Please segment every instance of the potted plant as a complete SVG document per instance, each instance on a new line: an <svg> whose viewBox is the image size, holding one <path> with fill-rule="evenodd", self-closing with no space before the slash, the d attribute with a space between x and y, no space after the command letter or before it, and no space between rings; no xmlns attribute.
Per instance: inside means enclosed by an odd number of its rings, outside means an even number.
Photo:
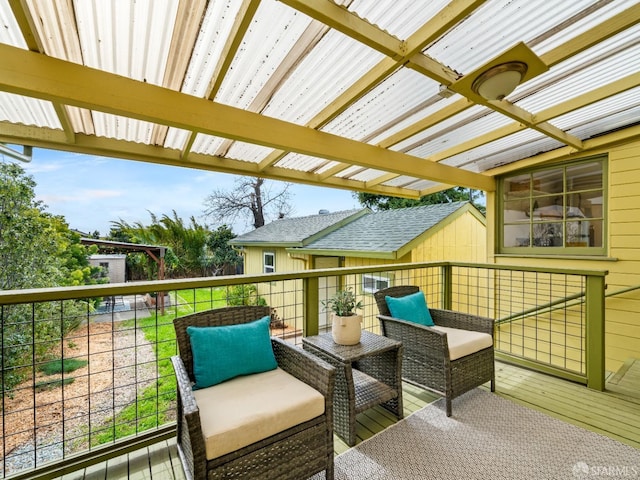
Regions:
<svg viewBox="0 0 640 480"><path fill-rule="evenodd" d="M356 314L355 309L362 309L362 301L356 301L355 296L351 289L338 290L330 299L322 302L323 307L332 311L332 335L335 342L342 345L354 345L360 342L361 332L362 315Z"/></svg>

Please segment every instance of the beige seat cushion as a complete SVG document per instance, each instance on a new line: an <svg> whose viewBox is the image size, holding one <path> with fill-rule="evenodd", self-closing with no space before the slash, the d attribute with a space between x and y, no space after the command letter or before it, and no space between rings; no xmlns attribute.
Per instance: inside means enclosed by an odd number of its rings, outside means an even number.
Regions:
<svg viewBox="0 0 640 480"><path fill-rule="evenodd" d="M440 326L435 326L431 328L447 334L447 339L449 350L450 360L455 360L492 346L494 342L490 334L479 332Z"/></svg>
<svg viewBox="0 0 640 480"><path fill-rule="evenodd" d="M279 368L267 372L239 377L208 388L193 391L200 413L201 424L205 441L207 459L212 459L246 446L316 417L324 413L324 397L316 390L281 369Z"/></svg>

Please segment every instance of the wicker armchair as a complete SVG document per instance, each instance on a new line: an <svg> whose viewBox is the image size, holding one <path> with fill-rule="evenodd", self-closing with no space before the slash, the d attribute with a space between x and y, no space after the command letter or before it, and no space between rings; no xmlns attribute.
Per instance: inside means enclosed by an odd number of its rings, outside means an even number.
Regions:
<svg viewBox="0 0 640 480"><path fill-rule="evenodd" d="M391 317L385 296L402 297L419 291L418 286L395 286L377 291L374 295L378 306L383 335L403 342L403 353L402 372L403 380L444 396L446 400L446 414L451 417L452 411L451 405L452 399L488 381L491 381L490 389L495 392L495 373L493 339L494 323L492 319L446 310L428 309L436 326L479 332L491 335L491 346L452 360L448 342L448 334L433 328Z"/></svg>
<svg viewBox="0 0 640 480"><path fill-rule="evenodd" d="M192 388L194 378L193 359L189 336L186 331L188 326L219 326L247 323L270 314L270 308L259 306L241 306L216 309L192 314L175 319L174 323L180 355L171 358L176 375L178 392L177 411L177 443L179 453L187 478L195 480L206 479L305 479L325 469L326 479L334 479L333 422L332 407L335 371L330 365L304 351L277 338L270 338L278 367L320 392L324 397L324 414L256 442L215 458L207 459L199 409ZM260 391L254 391L253 395L260 396Z"/></svg>

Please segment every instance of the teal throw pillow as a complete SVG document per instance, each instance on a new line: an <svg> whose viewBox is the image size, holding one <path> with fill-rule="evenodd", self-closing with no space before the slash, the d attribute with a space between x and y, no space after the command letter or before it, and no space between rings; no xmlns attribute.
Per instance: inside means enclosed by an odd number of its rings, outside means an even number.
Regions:
<svg viewBox="0 0 640 480"><path fill-rule="evenodd" d="M266 316L258 320L249 323L225 326L209 327L187 327L187 334L189 335L193 357L193 367L196 382L193 389L204 388L215 385L238 376L264 372L275 369L277 364L273 351L270 336L270 317Z"/></svg>
<svg viewBox="0 0 640 480"><path fill-rule="evenodd" d="M427 326L434 326L434 322L428 309L424 293L420 291L413 294L407 295L403 297L394 297L386 296L385 299L392 317L421 324Z"/></svg>

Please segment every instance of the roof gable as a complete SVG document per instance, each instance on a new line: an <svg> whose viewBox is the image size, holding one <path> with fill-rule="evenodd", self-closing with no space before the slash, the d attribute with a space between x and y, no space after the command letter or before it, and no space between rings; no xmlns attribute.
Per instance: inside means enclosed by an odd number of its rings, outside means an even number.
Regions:
<svg viewBox="0 0 640 480"><path fill-rule="evenodd" d="M403 249L426 232L435 231L441 226L444 220L462 210L477 210L468 202L452 202L454 203L429 205L409 208L380 211L362 217L308 244L303 250L309 253L313 251L333 251L337 254L348 254L352 252L367 252L371 254L385 254L393 256L397 252Z"/></svg>

